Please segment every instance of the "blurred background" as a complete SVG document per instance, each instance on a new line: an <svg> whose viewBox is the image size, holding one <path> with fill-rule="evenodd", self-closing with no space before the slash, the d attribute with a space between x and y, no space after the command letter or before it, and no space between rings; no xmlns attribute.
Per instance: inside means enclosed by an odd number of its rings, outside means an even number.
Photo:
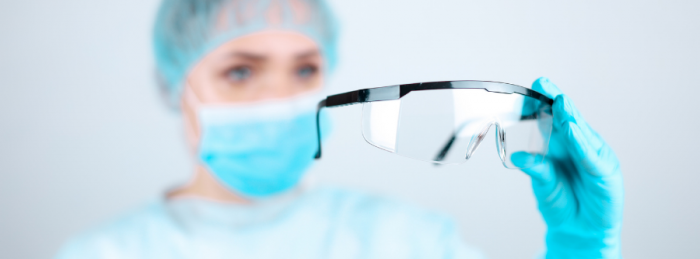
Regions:
<svg viewBox="0 0 700 259"><path fill-rule="evenodd" d="M330 2L341 22L340 66L327 86L334 92L420 81L470 79L502 81L528 86L538 77L547 76L572 98L585 117L615 150L621 161L625 179L626 199L623 234L623 255L628 258L700 258L700 191L697 164L699 133L700 55L700 1L479 1L335 0ZM159 0L63 0L1 1L0 6L0 254L4 258L50 258L68 237L160 197L166 189L188 180L192 163L184 144L180 116L165 106L155 85L150 33ZM360 131L361 105L331 110L335 129L311 175L321 183L352 187L391 196L449 214L458 221L465 241L482 249L490 258L531 258L543 249L544 225L538 213L528 178L519 171L502 168L493 141L485 141L472 159L463 165L439 167L397 156L365 144Z"/></svg>

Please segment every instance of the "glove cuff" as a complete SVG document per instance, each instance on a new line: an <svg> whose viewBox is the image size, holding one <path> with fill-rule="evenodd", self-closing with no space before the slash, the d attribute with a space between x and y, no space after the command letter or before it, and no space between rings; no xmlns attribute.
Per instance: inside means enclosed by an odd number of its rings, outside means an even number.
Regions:
<svg viewBox="0 0 700 259"><path fill-rule="evenodd" d="M603 258L618 259L623 257L621 255L620 238L619 234L615 235L606 235L598 236L586 235L558 232L548 232L546 238L547 252L545 258L549 259L574 258Z"/></svg>

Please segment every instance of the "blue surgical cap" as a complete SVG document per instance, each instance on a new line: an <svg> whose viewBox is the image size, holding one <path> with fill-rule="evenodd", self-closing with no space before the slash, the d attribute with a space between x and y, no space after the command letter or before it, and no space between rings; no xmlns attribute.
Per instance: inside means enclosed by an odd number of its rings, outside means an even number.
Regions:
<svg viewBox="0 0 700 259"><path fill-rule="evenodd" d="M327 71L331 71L336 63L337 24L328 6L321 0L163 0L157 16L153 36L153 44L157 70L161 85L166 89L172 101L176 101L179 97L187 75L194 65L208 53L227 42L241 36L267 29L277 29L297 31L311 38L318 44L325 62Z"/></svg>

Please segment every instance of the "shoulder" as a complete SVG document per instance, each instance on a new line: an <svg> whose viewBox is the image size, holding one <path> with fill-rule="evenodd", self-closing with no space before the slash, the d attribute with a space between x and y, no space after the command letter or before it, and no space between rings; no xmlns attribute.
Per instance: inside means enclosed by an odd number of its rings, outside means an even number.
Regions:
<svg viewBox="0 0 700 259"><path fill-rule="evenodd" d="M129 254L132 251L138 251L137 247L148 243L146 239L152 235L148 234L165 227L163 219L166 213L161 203L156 202L152 202L148 204L122 215L114 219L77 235L68 240L59 252L55 259L82 258L140 258L139 255Z"/></svg>
<svg viewBox="0 0 700 259"><path fill-rule="evenodd" d="M386 227L392 226L397 227L403 226L412 228L419 227L436 228L451 227L454 225L451 218L442 213L423 208L402 200L366 192L333 187L324 187L317 190L317 199L321 199L337 212L351 220L359 223L374 224L380 224Z"/></svg>
<svg viewBox="0 0 700 259"><path fill-rule="evenodd" d="M483 258L479 251L465 244L461 239L458 228L453 219L443 213L423 208L402 200L369 193L338 188L325 188L319 191L331 204L335 204L335 211L337 215L338 235L347 240L355 238L366 244L371 244L372 253L382 258L398 258L402 257L429 258Z"/></svg>

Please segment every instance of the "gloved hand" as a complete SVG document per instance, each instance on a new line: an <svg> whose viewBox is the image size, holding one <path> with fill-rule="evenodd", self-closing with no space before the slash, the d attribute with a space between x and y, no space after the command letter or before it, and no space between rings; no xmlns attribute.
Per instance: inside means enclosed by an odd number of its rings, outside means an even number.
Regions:
<svg viewBox="0 0 700 259"><path fill-rule="evenodd" d="M543 164L522 170L532 178L533 190L537 200L539 209L547 225L546 243L547 249L546 258L621 258L620 237L623 206L623 182L618 160L612 150L603 140L583 119L569 98L563 94L557 87L546 78L540 78L533 83L533 89L554 99L553 110L553 129L548 152ZM530 159L535 159L532 154L520 152L512 155L512 162L516 165L523 165Z"/></svg>

